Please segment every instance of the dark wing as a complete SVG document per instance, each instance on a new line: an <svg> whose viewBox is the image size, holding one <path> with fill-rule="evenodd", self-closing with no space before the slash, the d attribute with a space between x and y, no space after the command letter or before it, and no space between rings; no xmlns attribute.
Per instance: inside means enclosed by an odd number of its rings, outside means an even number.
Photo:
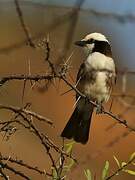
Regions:
<svg viewBox="0 0 135 180"><path fill-rule="evenodd" d="M86 72L85 68L85 64L83 63L82 63L79 69L77 76L76 83L77 85L77 89L83 93L81 90L82 90L83 86L83 81L85 77ZM76 99L78 99L78 93L76 96Z"/></svg>
<svg viewBox="0 0 135 180"><path fill-rule="evenodd" d="M77 76L77 80L76 83L81 79L84 77L85 73L85 64L84 63L82 64L81 65L78 72Z"/></svg>
<svg viewBox="0 0 135 180"><path fill-rule="evenodd" d="M77 80L76 85L77 83L77 89L84 94L85 89L84 88L86 84L92 84L94 83L96 79L96 75L95 70L91 68L92 69L88 68L90 69L86 68L86 66L84 62L80 67L79 71L77 75Z"/></svg>

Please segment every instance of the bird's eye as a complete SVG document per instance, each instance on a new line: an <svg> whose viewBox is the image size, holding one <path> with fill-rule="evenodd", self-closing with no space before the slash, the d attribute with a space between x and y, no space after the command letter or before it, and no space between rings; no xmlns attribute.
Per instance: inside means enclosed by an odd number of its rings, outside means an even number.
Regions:
<svg viewBox="0 0 135 180"><path fill-rule="evenodd" d="M94 39L89 39L88 41L87 39L87 44L91 44L94 43Z"/></svg>

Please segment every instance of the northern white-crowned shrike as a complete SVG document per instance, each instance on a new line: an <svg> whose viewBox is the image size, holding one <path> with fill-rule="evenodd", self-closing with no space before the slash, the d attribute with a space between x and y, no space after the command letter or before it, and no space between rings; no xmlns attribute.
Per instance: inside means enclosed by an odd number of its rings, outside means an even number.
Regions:
<svg viewBox="0 0 135 180"><path fill-rule="evenodd" d="M77 89L91 100L95 102L100 105L104 102L107 102L109 98L114 84L116 79L115 65L112 57L112 53L110 44L106 37L102 34L98 33L93 33L89 34L83 39L74 43L77 45L83 47L87 54L87 57L80 67L77 77ZM84 144L87 143L89 136L89 132L92 114L93 112L94 106L90 103L84 98L81 97L78 101L75 109L72 115L62 133L61 136L69 139L73 138L76 142L79 142ZM79 95L76 95L77 100L79 97Z"/></svg>

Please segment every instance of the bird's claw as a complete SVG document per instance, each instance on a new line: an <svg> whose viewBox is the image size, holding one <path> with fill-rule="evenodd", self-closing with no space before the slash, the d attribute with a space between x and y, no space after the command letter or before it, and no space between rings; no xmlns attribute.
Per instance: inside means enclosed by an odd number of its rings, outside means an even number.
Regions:
<svg viewBox="0 0 135 180"><path fill-rule="evenodd" d="M99 104L96 109L96 114L101 114L102 113L104 108L103 107L101 104Z"/></svg>

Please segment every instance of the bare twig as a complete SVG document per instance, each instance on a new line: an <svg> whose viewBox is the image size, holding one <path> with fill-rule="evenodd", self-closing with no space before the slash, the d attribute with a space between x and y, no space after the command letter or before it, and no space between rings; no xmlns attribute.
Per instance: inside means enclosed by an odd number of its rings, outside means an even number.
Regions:
<svg viewBox="0 0 135 180"><path fill-rule="evenodd" d="M22 80L20 81L24 80L22 81L27 80L32 80L36 81L43 80L50 80L58 76L50 74L44 75L26 75L22 74L20 75L14 75L4 76L4 77L0 79L0 85L2 85L8 81L15 80Z"/></svg>
<svg viewBox="0 0 135 180"><path fill-rule="evenodd" d="M30 180L32 179L30 178L20 171L19 171L12 167L7 164L6 164L1 161L0 164L2 169L6 169L10 171L16 175L17 175L23 178L23 179Z"/></svg>
<svg viewBox="0 0 135 180"><path fill-rule="evenodd" d="M43 170L43 171L39 169L37 168L39 167L34 167L26 163L22 160L20 160L14 159L10 157L6 157L1 155L0 160L2 161L6 161L6 163L9 162L19 165L26 168L34 171L42 175L43 174L48 175L46 176L50 176L52 175L48 173Z"/></svg>
<svg viewBox="0 0 135 180"><path fill-rule="evenodd" d="M50 51L49 40L49 36L48 34L46 41L45 40L46 48L46 56L45 61L48 62L50 68L51 68L53 76L54 75L56 75L54 64L50 61Z"/></svg>
<svg viewBox="0 0 135 180"><path fill-rule="evenodd" d="M14 1L16 8L17 13L20 21L21 26L26 36L28 42L31 47L35 48L35 45L32 40L31 35L29 31L27 26L26 25L24 21L23 14L20 7L18 0L14 0Z"/></svg>
<svg viewBox="0 0 135 180"><path fill-rule="evenodd" d="M2 104L0 104L0 109L6 109L12 111L16 113L22 113L26 115L30 115L36 118L37 120L45 122L51 125L53 124L52 121L47 118L32 111L27 110L23 108L11 106L7 106Z"/></svg>

